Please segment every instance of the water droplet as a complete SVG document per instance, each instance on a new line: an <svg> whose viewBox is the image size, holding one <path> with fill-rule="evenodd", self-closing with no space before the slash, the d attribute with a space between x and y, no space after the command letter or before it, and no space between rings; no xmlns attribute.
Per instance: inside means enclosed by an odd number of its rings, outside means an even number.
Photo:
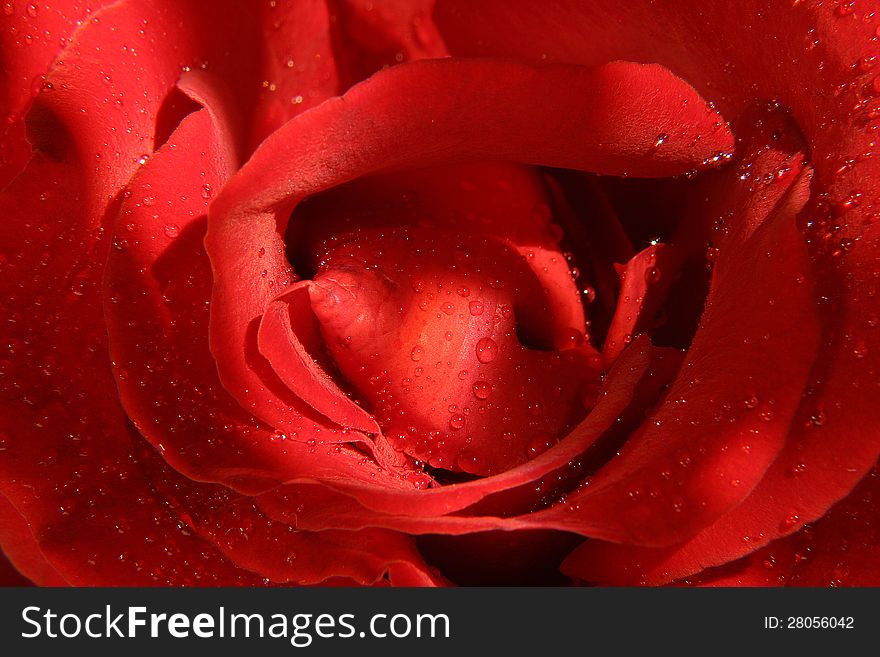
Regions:
<svg viewBox="0 0 880 657"><path fill-rule="evenodd" d="M476 381L473 385L473 393L477 398L482 400L486 399L491 395L492 387L488 382L480 380L481 381Z"/></svg>
<svg viewBox="0 0 880 657"><path fill-rule="evenodd" d="M33 3L29 3L26 8L27 15L33 18L37 17L38 10L37 6Z"/></svg>
<svg viewBox="0 0 880 657"><path fill-rule="evenodd" d="M450 429L455 430L460 430L465 426L466 420L464 416L459 414L451 416L449 420L449 425Z"/></svg>
<svg viewBox="0 0 880 657"><path fill-rule="evenodd" d="M661 133L657 135L657 136L653 145L656 148L658 148L668 141L669 137L668 133Z"/></svg>
<svg viewBox="0 0 880 657"><path fill-rule="evenodd" d="M411 351L411 359L416 362L420 360L424 353L424 348L420 345L415 345Z"/></svg>
<svg viewBox="0 0 880 657"><path fill-rule="evenodd" d="M484 459L478 454L470 450L464 450L457 457L456 462L459 469L468 472L479 472L485 469L484 466Z"/></svg>
<svg viewBox="0 0 880 657"><path fill-rule="evenodd" d="M156 201L155 197L151 196L147 196L143 197L142 202L144 206L151 206L155 205Z"/></svg>
<svg viewBox="0 0 880 657"><path fill-rule="evenodd" d="M479 316L483 314L484 310L484 305L481 301L477 300L473 300L469 302L469 311L472 316Z"/></svg>
<svg viewBox="0 0 880 657"><path fill-rule="evenodd" d="M555 442L555 438L549 434L538 434L529 440L526 446L526 452L529 458L533 458L548 450Z"/></svg>
<svg viewBox="0 0 880 657"><path fill-rule="evenodd" d="M866 357L869 351L867 346L864 342L858 341L854 346L852 352L855 357L861 359Z"/></svg>
<svg viewBox="0 0 880 657"><path fill-rule="evenodd" d="M584 344L584 333L576 328L570 327L561 331L557 339L557 348L560 350L564 350L575 349Z"/></svg>
<svg viewBox="0 0 880 657"><path fill-rule="evenodd" d="M496 342L492 338L484 337L479 340L476 345L475 350L478 361L485 364L491 362L496 358L498 350Z"/></svg>
<svg viewBox="0 0 880 657"><path fill-rule="evenodd" d="M858 63L858 68L863 72L867 72L874 68L877 63L878 59L877 55L869 55L871 56L866 56L860 59Z"/></svg>
<svg viewBox="0 0 880 657"><path fill-rule="evenodd" d="M855 10L855 0L847 0L841 3L836 7L834 12L836 17L842 18L851 15Z"/></svg>
<svg viewBox="0 0 880 657"><path fill-rule="evenodd" d="M201 192L202 198L206 200L210 199L213 195L213 189L210 183L204 183L201 188Z"/></svg>
<svg viewBox="0 0 880 657"><path fill-rule="evenodd" d="M457 294L462 297L466 297L465 298L469 296L470 292L469 288L465 286L464 286L457 288Z"/></svg>
<svg viewBox="0 0 880 657"><path fill-rule="evenodd" d="M444 313L448 315L452 315L454 313L455 309L454 305L451 303L447 302L442 305L441 308Z"/></svg>
<svg viewBox="0 0 880 657"><path fill-rule="evenodd" d="M800 518L798 514L794 512L787 514L780 524L780 530L786 532L792 529L800 522Z"/></svg>
<svg viewBox="0 0 880 657"><path fill-rule="evenodd" d="M284 442L287 438L287 434L280 430L275 430L269 437L270 442Z"/></svg>
<svg viewBox="0 0 880 657"><path fill-rule="evenodd" d="M176 224L169 224L164 227L164 233L167 237L171 238L175 238L179 235L180 229Z"/></svg>

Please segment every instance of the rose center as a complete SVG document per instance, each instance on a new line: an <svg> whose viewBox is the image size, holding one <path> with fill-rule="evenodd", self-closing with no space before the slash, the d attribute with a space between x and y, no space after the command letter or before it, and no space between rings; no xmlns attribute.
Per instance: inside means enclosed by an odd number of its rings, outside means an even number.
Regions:
<svg viewBox="0 0 880 657"><path fill-rule="evenodd" d="M327 349L341 371L375 416L394 447L433 467L484 475L503 471L541 454L585 414L584 391L595 386L595 354L587 339L584 326L558 325L550 305L555 301L528 266L527 258L494 238L483 235L464 236L437 228L395 228L358 231L338 236L326 243L322 264L308 291Z"/></svg>

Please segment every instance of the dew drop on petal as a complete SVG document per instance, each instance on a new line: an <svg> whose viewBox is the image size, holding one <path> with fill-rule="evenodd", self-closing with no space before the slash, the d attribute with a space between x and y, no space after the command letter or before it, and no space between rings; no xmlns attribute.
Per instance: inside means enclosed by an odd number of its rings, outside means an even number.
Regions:
<svg viewBox="0 0 880 657"><path fill-rule="evenodd" d="M479 472L485 468L485 463L483 457L473 451L465 450L460 453L456 459L456 463L459 469L468 472Z"/></svg>
<svg viewBox="0 0 880 657"><path fill-rule="evenodd" d="M800 522L800 518L798 514L794 512L791 512L783 519L780 525L781 531L788 531L792 529Z"/></svg>
<svg viewBox="0 0 880 657"><path fill-rule="evenodd" d="M548 434L538 434L529 440L526 446L526 452L529 458L533 458L548 450L555 442L554 437Z"/></svg>
<svg viewBox="0 0 880 657"><path fill-rule="evenodd" d="M465 425L466 421L465 416L458 414L452 416L449 420L449 425L450 429L455 430L461 430Z"/></svg>
<svg viewBox="0 0 880 657"><path fill-rule="evenodd" d="M474 394L477 398L482 400L486 399L491 395L492 387L488 382L482 380L478 380L473 385L473 390Z"/></svg>
<svg viewBox="0 0 880 657"><path fill-rule="evenodd" d="M571 327L561 330L557 338L557 346L559 350L563 350L576 349L584 344L584 333L576 328Z"/></svg>
<svg viewBox="0 0 880 657"><path fill-rule="evenodd" d="M485 364L491 362L496 358L498 350L496 342L492 338L484 337L477 342L475 349L478 361Z"/></svg>

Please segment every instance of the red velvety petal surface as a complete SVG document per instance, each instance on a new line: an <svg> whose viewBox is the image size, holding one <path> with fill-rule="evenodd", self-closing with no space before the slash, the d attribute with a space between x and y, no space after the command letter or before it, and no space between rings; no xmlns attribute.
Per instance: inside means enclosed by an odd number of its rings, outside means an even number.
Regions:
<svg viewBox="0 0 880 657"><path fill-rule="evenodd" d="M223 126L228 123L215 111L212 121L207 110L188 116L171 138L129 185L120 210L106 274L105 302L111 349L121 400L130 418L175 467L197 479L218 479L247 490L257 490L302 472L305 463L319 471L323 456L324 472L337 476L367 477L360 454L334 454L330 468L326 452L317 453L306 441L321 433L323 425L309 417L310 408L289 393L285 400L289 407L286 423L269 427L255 423L218 384L215 368L206 343L211 274L201 245L205 229L205 213L212 190L221 187L236 165ZM186 87L204 85L200 78L184 77ZM191 173L186 179L174 174L186 166ZM212 98L209 107L223 107L222 99Z"/></svg>
<svg viewBox="0 0 880 657"><path fill-rule="evenodd" d="M34 584L42 586L65 586L68 582L62 578L51 564L45 558L28 524L22 516L4 496L0 496L0 544L6 554L0 554L0 561L6 562L0 565L0 586ZM13 573L20 574L18 579L12 576Z"/></svg>
<svg viewBox="0 0 880 657"><path fill-rule="evenodd" d="M876 468L864 478L848 497L832 507L826 515L814 523L804 527L800 532L774 542L742 559L718 568L710 569L691 579L682 580L684 584L704 586L875 586L880 579L880 553L878 549L878 512L877 497L880 492L879 479Z"/></svg>
<svg viewBox="0 0 880 657"><path fill-rule="evenodd" d="M289 212L305 196L363 175L402 168L487 158L525 160L654 175L677 172L711 164L712 156L730 145L727 128L691 91L661 69L616 63L600 69L519 67L501 62L440 61L405 65L382 73L336 100L293 121L267 141L243 171L234 178L212 206L206 243L216 277L212 304L212 347L225 387L258 416L274 426L282 425L290 409L271 389L271 376L263 378L246 355L254 350L254 327L276 291L290 282L293 274L287 261L283 237ZM529 134L535 126L547 125L547 105L538 117L533 108L519 106L514 100L524 92L552 97L553 129L522 142L509 136ZM470 100L460 106L436 106L437 89L444 89L448 96ZM668 151L655 148L658 131L670 133ZM559 88L583 87L584 95L559 94ZM387 98L410 97L414 102L389 104ZM612 102L602 100L602 93L615 94ZM606 130L599 144L593 136ZM475 130L488 122L494 128ZM558 139L568 126L565 140Z"/></svg>
<svg viewBox="0 0 880 657"><path fill-rule="evenodd" d="M631 428L643 419L646 411L656 404L681 362L680 351L652 347L644 336L635 341L623 354L609 373L594 409L581 424L555 446L532 460L493 477L419 491L403 491L357 488L346 482L324 482L328 490L313 486L282 486L259 497L259 504L270 516L308 528L331 527L349 528L387 527L418 534L431 533L463 534L496 529L553 528L553 523L532 523L528 512L556 502L584 476L585 462L599 454L604 461Z"/></svg>
<svg viewBox="0 0 880 657"><path fill-rule="evenodd" d="M68 44L72 34L85 22L89 21L90 15L109 2L101 0L86 2L65 0L42 6L27 0L10 0L3 3L3 10L0 16L0 58L3 64L0 68L0 114L4 119L0 133L0 190L24 167L32 151L25 137L24 115L34 97L40 92L47 80L46 75L54 59Z"/></svg>
<svg viewBox="0 0 880 657"><path fill-rule="evenodd" d="M880 178L870 128L874 120L873 67L878 16L864 6L847 13L818 2L803 2L793 6L757 1L739 5L737 13L747 19L731 24L725 3L702 3L698 8L682 3L667 3L661 12L654 4L634 2L616 9L600 4L560 3L537 17L521 3L488 3L478 6L443 1L437 13L442 32L452 52L593 64L620 58L662 62L694 84L723 109L735 112L753 99L772 98L789 107L804 134L816 172L814 195L820 202L809 205L802 224L808 229L801 239L810 243L813 275L820 283L819 294L830 300L824 305L821 355L810 376L810 384L785 450L774 463L764 486L750 497L752 511L714 537L711 562L720 563L817 517L852 488L874 464L878 450L876 407L870 400L876 395L877 320L871 305L876 293L877 208L876 181ZM480 28L487 16L493 18L491 33ZM704 39L712 33L724 34L724 39ZM743 548L743 535L753 539ZM558 28L578 24L578 30ZM701 567L697 559L688 568Z"/></svg>
<svg viewBox="0 0 880 657"><path fill-rule="evenodd" d="M22 219L3 223L3 275L4 349L2 389L5 410L0 478L3 494L18 511L49 565L73 584L258 584L266 577L233 564L211 541L181 528L181 512L164 498L142 472L122 413L108 361L99 290L107 251L141 255L128 263L146 266L170 242L184 255L194 246L198 261L198 215L249 137L243 125L275 129L264 120L242 121L261 106L260 62L238 55L264 52L250 44L261 38L262 26L255 16L235 3L220 8L192 2L159 7L130 1L100 12L78 33L51 74L27 121L36 154L25 171L2 195L3 215ZM183 70L207 70L211 85L187 89L223 116L226 130L208 150L214 155L204 171L192 170L186 197L169 204L142 187L129 203L154 208L145 226L120 218L111 247L107 228L129 195L120 188L145 161L144 182L150 183L152 145L159 146L179 117L163 116L165 99ZM199 285L208 280L209 270L195 266L188 276L169 281L163 275L178 273L166 259L148 272L135 266L125 274L155 276L148 291L168 294L166 304L198 302ZM155 351L140 364L155 364L194 337L179 325L166 342L151 345ZM185 136L215 138L205 109L184 121ZM407 581L424 581L421 568L396 559L387 569ZM238 409L225 419L207 418L236 436L249 421ZM217 32L193 40L193 26L203 26L208 9ZM221 98L230 90L235 97L235 112L223 101L212 102L208 91ZM250 482L254 463L227 475ZM155 398L174 402L174 380L166 380L165 394ZM212 395L212 380L185 392ZM184 415L176 428L195 422L195 415ZM241 456L229 449L225 454L226 465ZM288 98L288 116L300 110ZM205 413L223 412L222 402ZM118 554L107 554L109 545L119 546ZM123 54L109 58L101 54L112 50ZM382 567L363 581L381 577ZM166 150L173 151L176 145L172 134ZM208 459L206 467L223 467ZM292 78L305 71L287 71Z"/></svg>
<svg viewBox="0 0 880 657"><path fill-rule="evenodd" d="M786 439L786 444L757 487L743 503L685 543L658 550L589 541L573 553L565 565L570 572L585 580L613 583L634 583L655 584L681 577L747 553L776 536L795 531L799 521L790 517L797 514L787 505L767 504L767 498L782 500L804 467L786 463L788 454L798 445L800 429L805 426L801 408ZM706 177L697 191L681 230L706 217L715 217L715 224L711 232L716 257L721 265L729 257L732 245L741 240L752 240L757 226L782 210L792 215L809 195L809 170L804 168L802 145L787 118L779 112L759 111L750 113L738 126L741 154L732 167ZM758 534L750 534L760 522L755 512L773 514L761 524L773 528ZM756 395L743 402L759 409L760 399ZM796 279L798 285L805 285L805 274ZM806 426L814 425L806 419Z"/></svg>
<svg viewBox="0 0 880 657"><path fill-rule="evenodd" d="M794 215L804 202L802 198L785 205L767 221L766 230L754 235L748 245L733 245L716 264L717 279L704 320L704 326L689 354L687 368L671 390L668 402L652 416L652 422L627 443L620 456L595 476L587 488L567 497L568 504L518 521L561 528L591 536L652 543L669 543L694 533L721 513L738 504L757 482L780 449L803 384L785 388L780 382L804 381L815 348L816 322L811 309L812 293L809 285L796 286L781 299L780 288L787 289L806 271L806 252L785 247L795 234ZM419 516L432 506L426 494L407 513ZM785 320L774 324L772 334L754 318L778 316ZM453 500L453 490L444 490L438 498ZM764 408L750 403L752 397L763 397ZM767 371L754 372L752 363L761 363ZM757 270L743 265L754 261L759 256ZM457 528L469 527L468 521L456 520ZM364 504L374 507L378 494ZM790 350L780 350L778 344L785 343ZM753 445L758 434L766 438ZM771 280L776 286L759 284ZM719 405L726 413L715 412ZM481 525L470 521L472 529Z"/></svg>
<svg viewBox="0 0 880 657"><path fill-rule="evenodd" d="M620 286L619 299L603 347L603 357L607 363L613 363L627 345L642 332L652 329L656 316L668 293L669 289L681 266L682 256L676 248L667 245L657 244L649 247L637 254L623 266L619 266Z"/></svg>

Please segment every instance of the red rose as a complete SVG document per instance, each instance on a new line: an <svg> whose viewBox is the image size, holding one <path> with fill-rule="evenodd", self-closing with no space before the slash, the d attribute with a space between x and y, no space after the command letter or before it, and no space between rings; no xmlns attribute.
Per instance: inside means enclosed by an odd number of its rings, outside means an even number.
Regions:
<svg viewBox="0 0 880 657"><path fill-rule="evenodd" d="M3 336L0 454L0 544L16 570L37 584L436 584L517 583L878 585L876 510L880 332L876 131L880 123L879 18L866 2L703 2L553 3L436 1L142 2L5 3L2 28L4 129L0 149Z"/></svg>

